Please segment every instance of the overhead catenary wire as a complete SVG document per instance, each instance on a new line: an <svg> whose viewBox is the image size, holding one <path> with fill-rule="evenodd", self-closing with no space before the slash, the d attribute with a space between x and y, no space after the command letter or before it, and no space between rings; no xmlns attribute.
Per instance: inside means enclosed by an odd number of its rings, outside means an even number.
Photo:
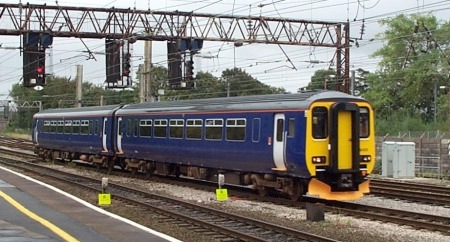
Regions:
<svg viewBox="0 0 450 242"><path fill-rule="evenodd" d="M68 66L76 64L81 64L85 62L86 61L80 60L75 60L77 61L63 63L59 63L55 64L60 66L59 70L63 69L67 69ZM97 68L97 70L86 73L87 75L98 76L102 74L103 74L104 70L101 68ZM247 60L244 58L238 58L236 63L237 67L248 65L249 65L248 62L242 62ZM281 14L284 14L289 12L288 8L277 7L277 11ZM227 67L225 59L227 58L223 57L219 57L224 70ZM295 55L291 55L291 52L289 52L290 57L294 59L295 57L301 58L302 54ZM248 5L246 4L245 6L241 5L243 12L247 8L248 10ZM374 43L375 42L367 42L362 45L370 45ZM191 1L177 1L179 2L192 3ZM283 54L281 53L277 57L277 59L281 59L283 58L279 56ZM327 2L328 5L331 2L324 1L316 1L319 2ZM353 3L357 3L359 1L353 1ZM320 6L317 5L317 8L320 9ZM298 5L303 4L301 1ZM103 46L98 47L103 49ZM313 52L316 53L320 53L317 51ZM376 42L380 43L382 40ZM294 71L293 77L295 75L296 75ZM215 1L209 1L210 3ZM253 2L253 6L257 6L254 4ZM424 9L427 9L426 5ZM275 11L274 14L278 14ZM301 53L301 51L300 51L296 53ZM294 62L299 60L293 60ZM256 1L259 2L264 2L262 1ZM341 4L345 4L347 3L343 3ZM236 11L236 13L240 13L238 12Z"/></svg>

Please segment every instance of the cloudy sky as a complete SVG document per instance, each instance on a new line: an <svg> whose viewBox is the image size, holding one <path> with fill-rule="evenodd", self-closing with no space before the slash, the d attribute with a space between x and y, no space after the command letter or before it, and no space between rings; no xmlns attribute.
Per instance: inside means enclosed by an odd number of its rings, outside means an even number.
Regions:
<svg viewBox="0 0 450 242"><path fill-rule="evenodd" d="M440 19L447 21L450 15L450 1L436 0L284 0L172 0L95 0L68 0L58 1L30 0L30 4L41 4L67 6L109 8L135 8L140 10L179 11L193 11L197 13L271 17L340 22L350 21L351 25L350 33L352 38L360 38L359 47L353 46L350 51L351 69L361 68L374 71L377 67L377 60L369 57L371 53L382 46L383 40L375 36L384 30L378 23L379 20L391 17L401 13L409 14L418 13L433 13ZM202 51L194 59L195 71L208 71L219 77L224 69L236 67L241 68L262 82L275 87L283 87L288 91L295 92L300 87L306 86L315 70L328 68L328 62L332 59L335 49L329 48L298 46L284 46L253 44L235 48L233 43L205 42ZM47 72L51 71L58 76L75 78L77 65L84 65L84 81L100 85L105 81L104 58L104 40L84 39L85 47L80 39L72 38L55 38L51 49L52 57L47 58ZM19 36L0 36L0 100L9 99L8 93L12 85L19 82L22 75L22 58L18 49L20 42ZM167 66L166 42L155 42L153 46L153 64ZM133 71L137 71L137 66L143 63L143 42L139 41L133 45ZM97 53L95 59L87 59L86 49ZM361 35L362 22L364 18L364 34ZM20 3L16 1L1 1L5 3ZM288 57L292 62L288 62Z"/></svg>

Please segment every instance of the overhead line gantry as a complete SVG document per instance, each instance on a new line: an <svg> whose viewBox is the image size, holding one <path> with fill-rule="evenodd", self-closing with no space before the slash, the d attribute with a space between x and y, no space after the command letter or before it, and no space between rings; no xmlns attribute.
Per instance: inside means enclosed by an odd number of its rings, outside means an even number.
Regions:
<svg viewBox="0 0 450 242"><path fill-rule="evenodd" d="M349 92L349 52L350 42L348 22L335 22L302 20L285 18L276 18L260 16L239 16L216 14L204 14L191 12L173 11L160 11L114 8L95 8L25 4L8 4L0 3L0 35L25 35L31 33L40 33L54 37L103 38L110 40L146 40L176 42L182 40L193 40L269 44L308 46L335 48L335 55L330 63L336 67L339 91Z"/></svg>

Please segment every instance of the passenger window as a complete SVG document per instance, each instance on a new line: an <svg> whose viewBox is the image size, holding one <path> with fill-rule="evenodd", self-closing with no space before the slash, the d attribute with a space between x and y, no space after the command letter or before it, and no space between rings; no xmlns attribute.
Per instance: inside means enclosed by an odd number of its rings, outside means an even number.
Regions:
<svg viewBox="0 0 450 242"><path fill-rule="evenodd" d="M128 138L131 134L132 130L131 124L132 126L131 119L127 119L126 126L126 135Z"/></svg>
<svg viewBox="0 0 450 242"><path fill-rule="evenodd" d="M288 135L287 133L288 137L290 137L291 138L295 136L295 120L294 118L290 118L289 120L288 127Z"/></svg>
<svg viewBox="0 0 450 242"><path fill-rule="evenodd" d="M363 107L365 108L360 108L360 125L359 123L360 129L360 138L365 138L369 137L369 112L368 108Z"/></svg>
<svg viewBox="0 0 450 242"><path fill-rule="evenodd" d="M277 122L277 129L276 140L279 141L283 141L283 137L284 125L284 119L278 119Z"/></svg>
<svg viewBox="0 0 450 242"><path fill-rule="evenodd" d="M80 121L78 120L74 120L73 123L73 134L77 135L78 134L80 133Z"/></svg>
<svg viewBox="0 0 450 242"><path fill-rule="evenodd" d="M183 138L183 132L184 124L184 120L180 119L171 119L169 125L169 137L172 138Z"/></svg>
<svg viewBox="0 0 450 242"><path fill-rule="evenodd" d="M95 134L94 133L93 120L89 120L89 135Z"/></svg>
<svg viewBox="0 0 450 242"><path fill-rule="evenodd" d="M51 128L50 132L52 133L56 133L57 131L57 121L51 121Z"/></svg>
<svg viewBox="0 0 450 242"><path fill-rule="evenodd" d="M159 119L161 120L156 119L155 121L154 119L154 137L158 137L163 138L167 137L167 120Z"/></svg>
<svg viewBox="0 0 450 242"><path fill-rule="evenodd" d="M254 120L253 118L252 133L252 141L255 142L259 142L260 138L260 124L261 120L259 118L255 118Z"/></svg>
<svg viewBox="0 0 450 242"><path fill-rule="evenodd" d="M223 120L221 119L206 119L205 124L205 139L210 140L222 140L223 128Z"/></svg>
<svg viewBox="0 0 450 242"><path fill-rule="evenodd" d="M138 136L139 126L139 121L138 119L134 119L133 132L133 136L136 137Z"/></svg>
<svg viewBox="0 0 450 242"><path fill-rule="evenodd" d="M89 121L87 120L82 120L81 123L80 133L83 135L87 135L89 132Z"/></svg>
<svg viewBox="0 0 450 242"><path fill-rule="evenodd" d="M50 131L50 121L44 121L44 130L43 128L44 133L49 133Z"/></svg>
<svg viewBox="0 0 450 242"><path fill-rule="evenodd" d="M57 133L63 133L64 123L64 121L58 121L57 129Z"/></svg>
<svg viewBox="0 0 450 242"><path fill-rule="evenodd" d="M68 121L65 121L64 129L64 133L67 134L71 134L72 132L72 121L70 120L66 120Z"/></svg>
<svg viewBox="0 0 450 242"><path fill-rule="evenodd" d="M152 120L148 119L150 120L140 120L140 125L139 130L141 138L142 137L151 137L152 129Z"/></svg>
<svg viewBox="0 0 450 242"><path fill-rule="evenodd" d="M226 126L226 139L230 141L244 141L245 139L246 123L246 119L227 119Z"/></svg>
<svg viewBox="0 0 450 242"><path fill-rule="evenodd" d="M313 138L318 139L323 139L327 137L328 136L327 131L328 133L328 112L326 107L314 107L312 111L312 134Z"/></svg>
<svg viewBox="0 0 450 242"><path fill-rule="evenodd" d="M123 120L121 119L119 120L118 121L118 135L122 135L123 137L123 129L124 131L123 126Z"/></svg>
<svg viewBox="0 0 450 242"><path fill-rule="evenodd" d="M97 120L95 120L94 127L94 135L97 135L98 133L99 125L99 121Z"/></svg>
<svg viewBox="0 0 450 242"><path fill-rule="evenodd" d="M199 119L188 119L186 122L186 138L189 139L201 139L202 137L202 132L203 120Z"/></svg>

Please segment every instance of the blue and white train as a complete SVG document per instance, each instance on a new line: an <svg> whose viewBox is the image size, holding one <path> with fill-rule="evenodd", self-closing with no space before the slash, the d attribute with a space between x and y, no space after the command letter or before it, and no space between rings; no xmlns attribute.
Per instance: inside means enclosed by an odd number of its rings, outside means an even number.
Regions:
<svg viewBox="0 0 450 242"><path fill-rule="evenodd" d="M370 190L366 176L372 172L375 160L374 112L371 106L366 100L343 93L332 91L313 91L301 93L179 101L62 109L43 110L33 116L33 139L36 154L43 158L51 159L84 160L100 166L112 167L118 165L133 172L141 172L171 176L184 176L200 179L217 181L217 174L224 174L226 183L240 185L252 185L262 195L273 189L283 192L295 200L300 199L306 193L328 199L340 200L357 199Z"/></svg>

